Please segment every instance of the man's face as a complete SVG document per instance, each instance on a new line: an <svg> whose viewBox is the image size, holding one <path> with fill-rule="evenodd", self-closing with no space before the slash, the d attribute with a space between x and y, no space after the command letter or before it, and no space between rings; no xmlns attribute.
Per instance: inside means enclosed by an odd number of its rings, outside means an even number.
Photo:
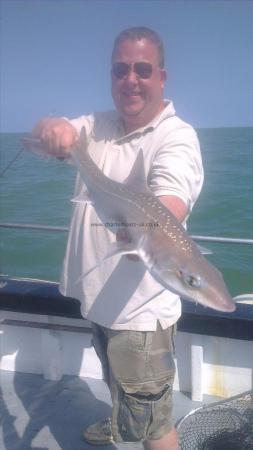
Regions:
<svg viewBox="0 0 253 450"><path fill-rule="evenodd" d="M123 66L123 74L121 73L119 78L115 74L113 68L111 72L112 84L112 95L117 109L123 121L126 132L130 132L138 128L146 125L164 108L163 97L163 89L166 78L166 74L165 70L159 67L158 52L156 47L153 43L146 39L136 40L127 39L120 43L113 55L112 62L112 68L115 64L121 67L119 63L126 63ZM151 75L147 78L140 76L137 63L150 63L152 67ZM124 66L127 70L124 76Z"/></svg>

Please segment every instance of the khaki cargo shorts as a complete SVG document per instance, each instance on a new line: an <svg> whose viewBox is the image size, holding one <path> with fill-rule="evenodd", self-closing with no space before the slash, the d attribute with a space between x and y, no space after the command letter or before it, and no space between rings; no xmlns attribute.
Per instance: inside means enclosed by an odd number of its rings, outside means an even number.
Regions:
<svg viewBox="0 0 253 450"><path fill-rule="evenodd" d="M113 404L112 415L112 433L115 442L133 442L160 439L172 429L172 389L175 372L175 366L173 358L174 350L173 340L175 331L175 326L162 330L159 324L156 331L119 331L111 330L92 323L93 333L93 344L102 364L105 379L110 389Z"/></svg>

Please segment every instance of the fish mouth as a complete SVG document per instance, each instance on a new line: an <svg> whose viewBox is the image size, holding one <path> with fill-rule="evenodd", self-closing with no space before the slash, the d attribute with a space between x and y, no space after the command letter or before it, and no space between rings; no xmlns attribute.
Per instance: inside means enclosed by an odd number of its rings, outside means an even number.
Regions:
<svg viewBox="0 0 253 450"><path fill-rule="evenodd" d="M223 310L221 311L228 312L234 312L236 310L236 306L234 302L230 303L232 304L227 304L225 305Z"/></svg>
<svg viewBox="0 0 253 450"><path fill-rule="evenodd" d="M200 303L204 306L215 310L220 312L231 313L235 311L236 307L236 306L232 299L231 298L231 302L229 301L225 303L224 302L216 303L215 304L211 302L206 303L204 302L198 302Z"/></svg>
<svg viewBox="0 0 253 450"><path fill-rule="evenodd" d="M207 308L218 311L219 312L231 313L235 311L236 309L236 305L232 298L222 299L219 302L219 298L216 294L215 298L215 302L214 302L208 297L202 296L199 291L199 293L196 292L192 294L192 295L186 292L182 295L178 294L184 299L201 305L202 307Z"/></svg>

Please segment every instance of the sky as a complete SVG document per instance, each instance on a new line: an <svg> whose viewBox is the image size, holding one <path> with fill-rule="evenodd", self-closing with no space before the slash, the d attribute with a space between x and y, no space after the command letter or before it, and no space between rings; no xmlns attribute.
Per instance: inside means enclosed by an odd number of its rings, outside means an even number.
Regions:
<svg viewBox="0 0 253 450"><path fill-rule="evenodd" d="M165 0L21 0L1 0L1 71L0 129L5 132L29 132L39 119L47 115L65 116L71 118L96 111L108 110L113 108L110 90L110 57L114 39L121 30L132 26L143 25L155 29L160 35L165 44L168 75L165 91L165 97L173 100L177 114L196 128L253 126L253 1L211 0L195 1Z"/></svg>

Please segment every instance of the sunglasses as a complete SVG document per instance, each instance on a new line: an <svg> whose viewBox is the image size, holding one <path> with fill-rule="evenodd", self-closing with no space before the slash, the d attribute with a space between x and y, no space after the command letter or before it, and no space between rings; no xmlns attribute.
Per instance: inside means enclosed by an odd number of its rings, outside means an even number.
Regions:
<svg viewBox="0 0 253 450"><path fill-rule="evenodd" d="M153 69L151 63L145 62L137 62L133 64L133 70L137 76L143 79L148 79L151 77ZM113 64L112 68L112 72L115 77L120 80L128 76L132 69L132 65L124 62L117 62Z"/></svg>

